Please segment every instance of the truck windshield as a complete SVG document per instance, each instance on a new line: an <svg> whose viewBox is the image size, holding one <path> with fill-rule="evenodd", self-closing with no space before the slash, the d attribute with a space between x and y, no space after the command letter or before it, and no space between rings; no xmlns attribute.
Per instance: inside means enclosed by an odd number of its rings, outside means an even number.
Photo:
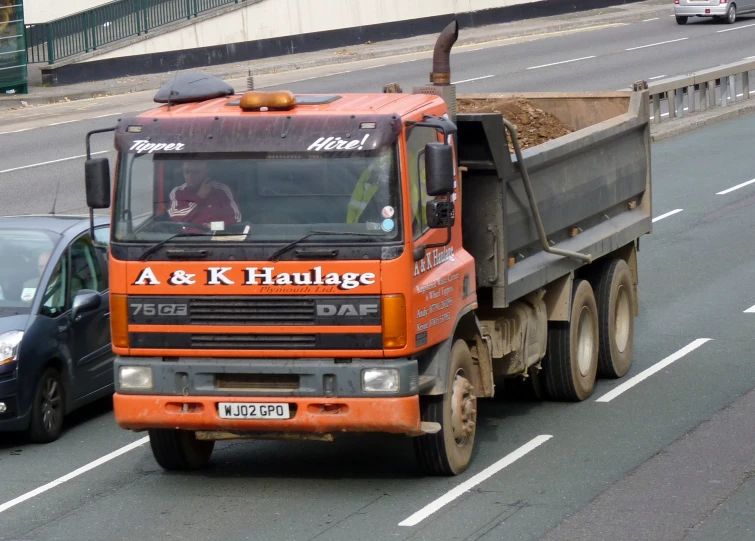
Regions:
<svg viewBox="0 0 755 541"><path fill-rule="evenodd" d="M210 234L217 236L217 240L280 243L298 239L316 229L338 232L332 239L321 235L311 241L374 242L394 241L401 239L400 188L395 146L368 152L333 154L302 153L196 154L124 154L120 160L115 206L114 242L160 242L176 234L175 242L191 241L193 237L208 239ZM357 233L352 237L342 233Z"/></svg>

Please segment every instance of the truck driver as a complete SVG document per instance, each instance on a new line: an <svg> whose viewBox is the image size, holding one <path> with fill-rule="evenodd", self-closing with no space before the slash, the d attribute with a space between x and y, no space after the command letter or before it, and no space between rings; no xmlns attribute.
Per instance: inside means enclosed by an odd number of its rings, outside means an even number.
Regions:
<svg viewBox="0 0 755 541"><path fill-rule="evenodd" d="M222 222L226 224L233 224L241 221L241 214L235 198L229 187L224 184L213 181L210 176L209 167L205 161L184 161L183 172L185 183L172 190L170 194L170 206L168 210L168 215L172 221L185 223L200 224L210 227L212 222Z"/></svg>

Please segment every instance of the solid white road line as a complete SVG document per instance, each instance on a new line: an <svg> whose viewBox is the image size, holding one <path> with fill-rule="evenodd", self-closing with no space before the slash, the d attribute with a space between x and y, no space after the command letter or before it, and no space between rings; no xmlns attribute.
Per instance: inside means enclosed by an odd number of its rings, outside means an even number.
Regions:
<svg viewBox="0 0 755 541"><path fill-rule="evenodd" d="M657 18L652 18L641 21L643 22L648 22L652 21L659 20L659 17L655 17Z"/></svg>
<svg viewBox="0 0 755 541"><path fill-rule="evenodd" d="M630 389L657 372L693 351L712 339L705 338L703 339L697 339L680 350L625 382L596 400L596 402L607 403L611 401L623 393Z"/></svg>
<svg viewBox="0 0 755 541"><path fill-rule="evenodd" d="M720 33L733 31L755 26L755 23L751 24L736 27L717 31L717 33Z"/></svg>
<svg viewBox="0 0 755 541"><path fill-rule="evenodd" d="M735 186L720 192L717 192L716 195L725 195L734 191L752 184L755 183L755 179L753 179Z"/></svg>
<svg viewBox="0 0 755 541"><path fill-rule="evenodd" d="M653 224L654 223L663 219L671 216L681 212L684 210L682 209L676 209L656 217L652 219Z"/></svg>
<svg viewBox="0 0 755 541"><path fill-rule="evenodd" d="M52 164L68 161L81 158L86 158L86 154L56 160L23 166L4 170L0 170L0 174L12 172L20 170L42 166ZM94 152L91 154L92 156L96 155L111 152L109 151L100 151L98 152Z"/></svg>
<svg viewBox="0 0 755 541"><path fill-rule="evenodd" d="M529 70L539 69L541 68L564 64L569 63L595 58L595 56L590 56L584 57L568 60L557 62L536 66L526 68Z"/></svg>
<svg viewBox="0 0 755 541"><path fill-rule="evenodd" d="M111 453L100 458L68 474L23 495L0 505L0 513L4 512L13 507L77 477L118 457L126 453L143 445L149 441L149 437L144 437Z"/></svg>
<svg viewBox="0 0 755 541"><path fill-rule="evenodd" d="M28 131L35 128L23 128L25 129L14 130L12 131L0 132L0 135L18 133Z"/></svg>
<svg viewBox="0 0 755 541"><path fill-rule="evenodd" d="M647 80L655 80L660 79L666 77L666 75L658 75L660 76L651 77Z"/></svg>
<svg viewBox="0 0 755 541"><path fill-rule="evenodd" d="M92 118L96 119L109 117L113 116L117 116L123 114L122 112L116 112L118 113L113 113L101 115L93 117Z"/></svg>
<svg viewBox="0 0 755 541"><path fill-rule="evenodd" d="M553 437L550 435L540 435L529 442L445 494L441 497L429 504L400 523L399 526L415 526L431 515L463 494L500 471Z"/></svg>
<svg viewBox="0 0 755 541"><path fill-rule="evenodd" d="M744 311L744 313L755 313L755 306L752 306L752 307Z"/></svg>
<svg viewBox="0 0 755 541"><path fill-rule="evenodd" d="M689 38L684 37L686 38L683 38L672 40L655 43L624 49L627 51L632 51L636 50L655 46L683 41L689 39Z"/></svg>
<svg viewBox="0 0 755 541"><path fill-rule="evenodd" d="M464 80L453 82L450 84L460 84L475 81L491 78L495 76L496 75L485 75L487 76L483 76Z"/></svg>

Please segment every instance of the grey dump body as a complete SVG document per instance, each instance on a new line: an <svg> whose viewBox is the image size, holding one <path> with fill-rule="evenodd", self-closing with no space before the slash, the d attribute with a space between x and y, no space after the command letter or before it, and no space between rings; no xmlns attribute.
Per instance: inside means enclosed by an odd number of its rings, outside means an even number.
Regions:
<svg viewBox="0 0 755 541"><path fill-rule="evenodd" d="M647 91L613 93L575 94L475 94L462 97L476 99L522 97L570 126L574 132L523 151L523 159L550 247L590 255L592 262L634 242L652 231L650 140ZM465 247L475 258L477 269L477 285L483 299L490 299L493 308L500 308L584 266L588 262L544 252L516 156L510 154L502 117L498 114L461 114L457 117L460 165L468 170L463 173L462 192L463 239Z"/></svg>

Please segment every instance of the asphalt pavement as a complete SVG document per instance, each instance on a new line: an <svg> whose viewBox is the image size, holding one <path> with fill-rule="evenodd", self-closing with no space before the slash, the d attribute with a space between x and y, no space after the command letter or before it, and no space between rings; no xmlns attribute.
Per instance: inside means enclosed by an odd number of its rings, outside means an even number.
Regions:
<svg viewBox="0 0 755 541"><path fill-rule="evenodd" d="M420 476L407 438L357 435L332 443L239 442L219 444L209 470L191 474L168 474L156 465L142 435L119 430L106 399L72 416L60 441L43 446L30 445L11 435L0 438L0 540L232 539L351 540L414 539L599 540L606 539L753 539L751 524L755 493L748 473L755 468L755 427L749 393L755 386L753 326L755 313L744 313L755 304L755 247L748 235L755 224L755 183L731 190L755 177L751 148L752 118L748 116L652 145L654 234L643 238L639 255L641 316L637 319L633 368L622 381L600 381L592 398L580 404L533 402L504 396L480 403L478 445L471 470L456 478L428 478ZM612 90L625 87L635 79L677 74L755 55L747 46L755 31L745 19L723 34L724 25L705 23L679 27L669 18L557 35L524 43L490 44L458 50L451 61L455 79L461 92L511 91ZM148 108L150 95L131 95L0 113L0 214L49 212L55 199L58 212L84 212L82 144L86 131L111 125L119 112ZM257 83L302 92L378 91L386 82L399 81L407 89L425 82L430 63L422 58L372 60L363 69L332 73L343 66L259 77ZM733 418L739 423L739 468L695 484L706 469L683 467L700 456L693 451L712 439L726 447ZM630 481L660 471L669 472L669 482L688 489L667 494L693 503L681 512L647 484ZM496 469L501 460L535 440L539 444L506 467ZM659 466L656 461L684 444L688 454ZM94 152L109 152L113 143L105 136L94 140ZM483 479L454 499L448 499L463 482ZM687 40L638 49L634 47L683 38ZM716 498L702 492L701 486L717 488ZM631 516L635 521L609 521L610 516ZM439 501L447 503L433 512L426 507ZM658 505L641 507L635 503L648 499ZM647 519L645 530L631 527Z"/></svg>

